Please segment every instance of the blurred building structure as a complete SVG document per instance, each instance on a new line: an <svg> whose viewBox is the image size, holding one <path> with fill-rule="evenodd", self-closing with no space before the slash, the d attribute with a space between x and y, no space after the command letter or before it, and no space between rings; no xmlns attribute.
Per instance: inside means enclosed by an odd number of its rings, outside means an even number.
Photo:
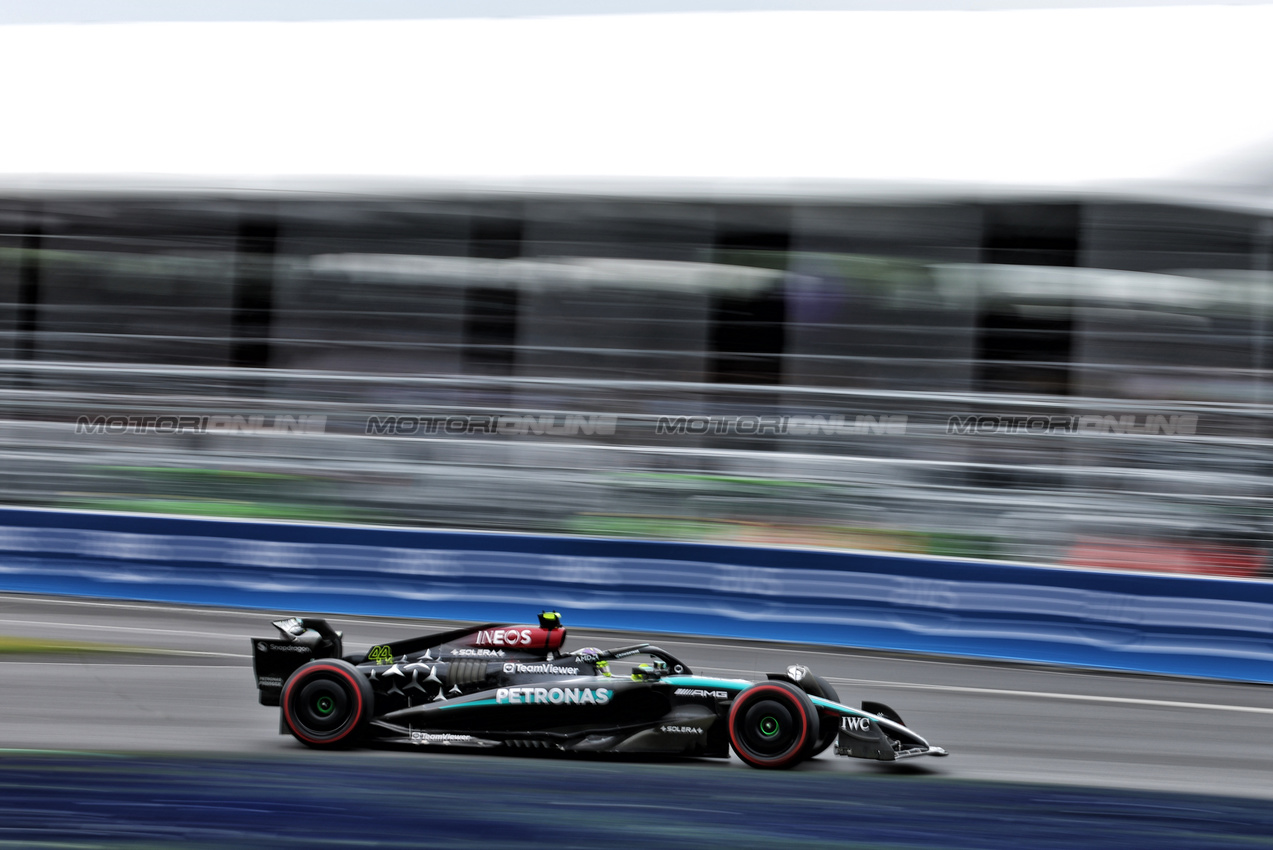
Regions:
<svg viewBox="0 0 1273 850"><path fill-rule="evenodd" d="M1266 213L1153 198L1069 195L725 198L651 195L466 193L404 196L48 192L0 199L0 499L9 503L886 549L1071 564L1256 575L1265 571L1273 477L1267 462L1272 228ZM321 417L322 426L294 433L165 432L152 424L85 434L84 417ZM385 425L395 416L442 422L430 427ZM568 421L609 424L571 430Z"/></svg>

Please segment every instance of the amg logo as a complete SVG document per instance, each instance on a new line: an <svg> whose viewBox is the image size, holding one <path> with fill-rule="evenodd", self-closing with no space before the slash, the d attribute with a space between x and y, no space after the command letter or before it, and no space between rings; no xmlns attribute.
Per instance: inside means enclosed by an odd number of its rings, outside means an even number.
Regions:
<svg viewBox="0 0 1273 850"><path fill-rule="evenodd" d="M851 716L845 717L843 722L845 730L861 732L869 732L871 729L870 718Z"/></svg>
<svg viewBox="0 0 1273 850"><path fill-rule="evenodd" d="M517 687L497 689L496 704L607 705L614 691L604 688L550 688Z"/></svg>
<svg viewBox="0 0 1273 850"><path fill-rule="evenodd" d="M566 675L579 675L579 669L572 667L561 667L549 664L536 664L504 663L503 672L507 674L543 674Z"/></svg>
<svg viewBox="0 0 1273 850"><path fill-rule="evenodd" d="M710 690L686 688L677 688L674 693L678 696L703 697L718 699L728 699L728 692L723 690Z"/></svg>

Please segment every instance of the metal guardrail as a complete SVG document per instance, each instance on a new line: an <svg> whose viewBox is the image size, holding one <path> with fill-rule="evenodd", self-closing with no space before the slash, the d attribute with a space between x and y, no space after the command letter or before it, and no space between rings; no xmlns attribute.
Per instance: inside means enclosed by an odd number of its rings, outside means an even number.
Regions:
<svg viewBox="0 0 1273 850"><path fill-rule="evenodd" d="M1091 398L680 383L454 376L417 377L323 372L7 361L0 371L0 499L12 504L133 510L886 549L1070 564L1260 574L1273 535L1268 516L1273 497L1270 410L1259 404L1159 402ZM217 420L228 427L165 432L155 425L159 416ZM94 434L84 422L140 422ZM447 423L477 422L468 433L448 432Z"/></svg>

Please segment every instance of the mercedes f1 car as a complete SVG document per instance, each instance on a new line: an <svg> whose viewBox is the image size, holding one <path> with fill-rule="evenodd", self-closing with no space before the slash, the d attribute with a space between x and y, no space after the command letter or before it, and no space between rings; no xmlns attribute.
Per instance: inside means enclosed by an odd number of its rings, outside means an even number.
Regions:
<svg viewBox="0 0 1273 850"><path fill-rule="evenodd" d="M894 710L880 703L864 702L860 709L841 703L831 684L802 665L794 665L759 682L696 675L682 660L655 646L643 643L616 649L562 650L566 632L557 613L542 613L537 625L482 625L373 646L367 653L343 654L342 635L320 618L295 618L274 622L280 637L253 639L254 670L261 704L281 708L280 732L316 748L342 747L379 740L429 746L485 748L544 748L575 752L727 757L731 748L746 764L759 768L789 768L833 746L837 755L885 761L948 753L911 731ZM630 672L611 669L631 664Z"/></svg>

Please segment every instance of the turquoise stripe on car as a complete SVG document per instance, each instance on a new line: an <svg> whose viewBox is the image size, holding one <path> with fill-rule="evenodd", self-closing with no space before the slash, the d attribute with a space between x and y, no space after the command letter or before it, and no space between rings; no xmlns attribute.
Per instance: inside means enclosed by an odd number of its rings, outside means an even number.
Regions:
<svg viewBox="0 0 1273 850"><path fill-rule="evenodd" d="M754 683L744 680L718 679L694 676L674 676L662 678L661 682L683 687L715 688L733 690L741 690L749 687Z"/></svg>
<svg viewBox="0 0 1273 850"><path fill-rule="evenodd" d="M480 700L458 703L449 703L439 706L437 710L445 710L455 708L488 705L493 705L500 704L494 699L484 699Z"/></svg>
<svg viewBox="0 0 1273 850"><path fill-rule="evenodd" d="M817 696L810 695L810 699L816 707L824 708L835 711L838 713L853 716L865 716L867 713Z"/></svg>

